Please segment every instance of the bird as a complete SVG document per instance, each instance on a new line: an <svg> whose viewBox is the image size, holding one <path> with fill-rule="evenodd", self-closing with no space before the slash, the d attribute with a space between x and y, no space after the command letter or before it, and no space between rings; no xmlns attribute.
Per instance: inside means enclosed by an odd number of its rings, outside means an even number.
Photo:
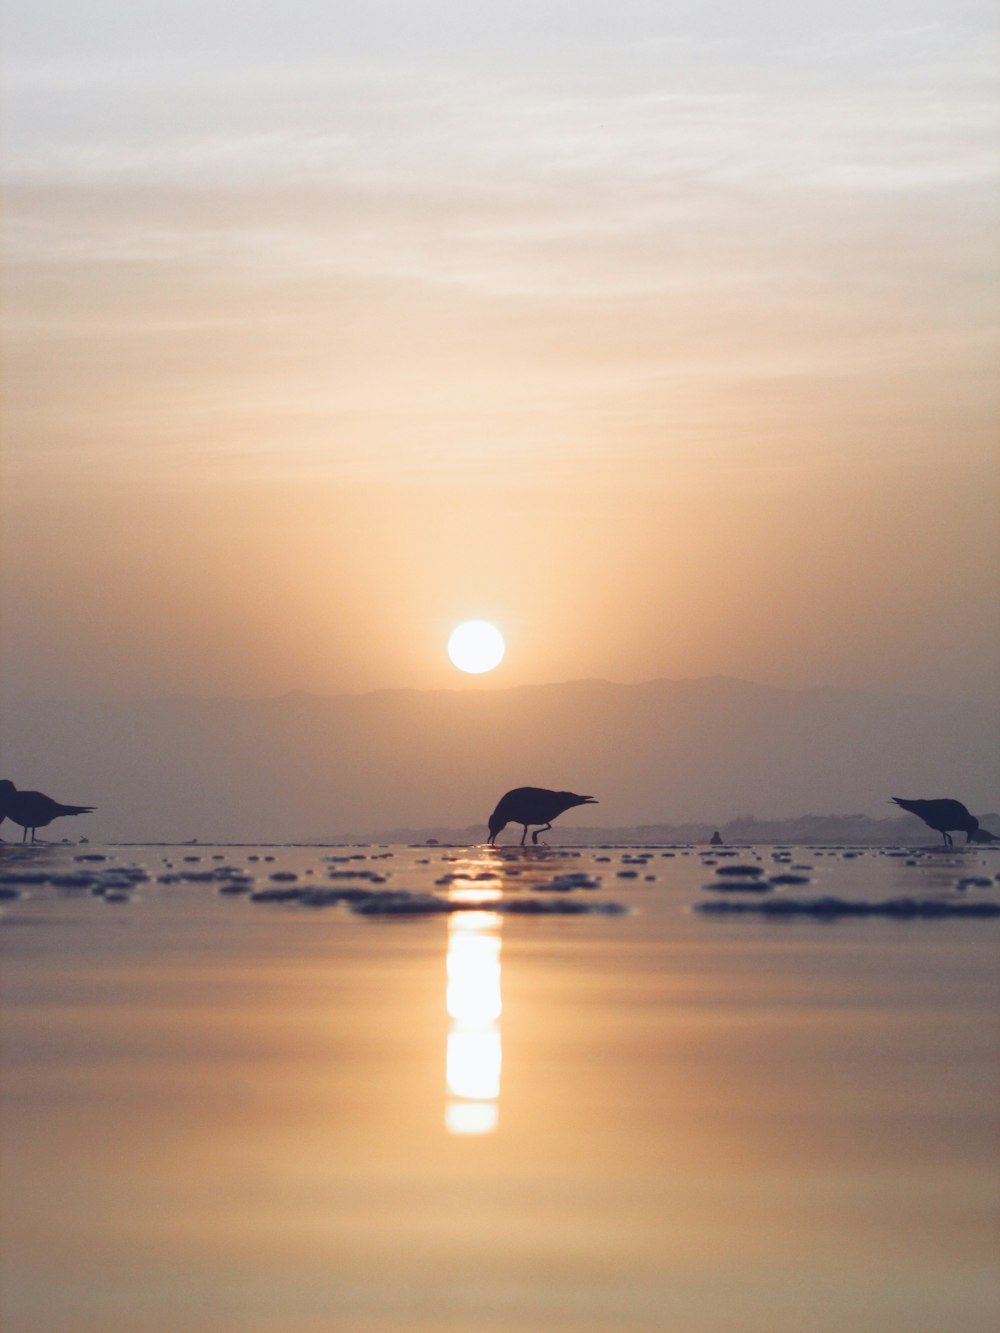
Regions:
<svg viewBox="0 0 1000 1333"><path fill-rule="evenodd" d="M967 836L967 843L1000 841L997 836L979 827L979 822L960 801L949 798L927 799L912 799L893 797L893 801L903 809L917 816L931 828L941 833L946 847L954 845L950 833L954 831L964 831Z"/></svg>
<svg viewBox="0 0 1000 1333"><path fill-rule="evenodd" d="M59 817L93 812L94 807L62 804L41 792L33 791L19 791L11 781L3 779L0 783L0 823L5 816L23 827L22 841L27 840L27 833L31 830L31 841L36 841L35 832L38 827L44 827Z"/></svg>
<svg viewBox="0 0 1000 1333"><path fill-rule="evenodd" d="M524 828L520 845L524 845L529 825L542 825L532 833L532 843L537 845L539 833L551 827L551 821L570 808L589 803L597 803L595 798L566 791L557 791L536 787L519 787L506 792L500 799L489 820L489 844L494 846L497 835L509 822L520 823Z"/></svg>

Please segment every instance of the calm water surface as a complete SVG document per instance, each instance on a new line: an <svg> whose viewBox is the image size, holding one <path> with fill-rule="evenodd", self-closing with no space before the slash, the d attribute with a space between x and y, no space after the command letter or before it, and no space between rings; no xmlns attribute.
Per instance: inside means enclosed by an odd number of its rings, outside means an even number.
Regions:
<svg viewBox="0 0 1000 1333"><path fill-rule="evenodd" d="M987 847L947 854L755 848L715 857L696 849L574 849L89 847L0 848L0 884L22 895L2 904L2 1315L6 1333L470 1333L845 1333L994 1333L999 1326L1000 919L781 919L697 914L692 904L726 897L704 887L735 863L811 881L773 888L772 895L1000 902L1000 856ZM363 916L341 906L253 900L254 891L319 887L432 892L470 905L455 914ZM625 915L520 915L497 909L536 899L628 905ZM543 888L565 875L591 876L599 888Z"/></svg>

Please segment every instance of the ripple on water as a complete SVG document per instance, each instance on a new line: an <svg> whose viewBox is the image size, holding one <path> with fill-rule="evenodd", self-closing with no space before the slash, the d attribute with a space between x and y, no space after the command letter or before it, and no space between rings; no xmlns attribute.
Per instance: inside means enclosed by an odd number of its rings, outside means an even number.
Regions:
<svg viewBox="0 0 1000 1333"><path fill-rule="evenodd" d="M753 902L719 901L696 903L692 909L700 913L718 915L755 912L763 916L778 917L806 916L831 919L841 917L885 917L901 919L935 919L955 917L1000 917L1000 903L959 902L937 899L902 898L887 900L850 900L833 897L807 899L779 898Z"/></svg>

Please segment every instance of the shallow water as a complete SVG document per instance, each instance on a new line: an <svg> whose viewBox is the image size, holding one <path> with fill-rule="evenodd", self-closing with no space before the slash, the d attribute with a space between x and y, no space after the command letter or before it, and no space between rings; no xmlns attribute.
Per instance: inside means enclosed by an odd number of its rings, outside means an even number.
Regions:
<svg viewBox="0 0 1000 1333"><path fill-rule="evenodd" d="M992 1333L999 1326L1000 1070L1000 918L769 917L692 912L696 903L817 897L1000 905L1000 856L989 847L951 853L830 849L579 849L98 847L0 847L0 889L22 894L2 904L2 1315L6 1333L413 1333L564 1333L844 1333ZM253 900L253 892L318 888L417 894L412 900L377 898L324 906ZM626 906L626 914L531 914L503 909L520 902ZM720 875L734 865L809 880L753 892L750 875ZM427 893L463 903L463 911L428 913Z"/></svg>

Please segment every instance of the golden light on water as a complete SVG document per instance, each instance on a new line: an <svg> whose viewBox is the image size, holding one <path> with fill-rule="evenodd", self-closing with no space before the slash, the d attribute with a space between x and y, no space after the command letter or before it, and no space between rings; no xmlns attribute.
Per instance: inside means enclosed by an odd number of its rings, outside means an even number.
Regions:
<svg viewBox="0 0 1000 1333"><path fill-rule="evenodd" d="M453 1031L449 1034L447 1064L447 1083L450 1095L473 1100L490 1100L498 1098L500 1090L501 1048L499 1031L492 1027L486 1030Z"/></svg>
<svg viewBox="0 0 1000 1333"><path fill-rule="evenodd" d="M450 1022L447 1041L445 1126L453 1134L483 1134L493 1132L498 1126L502 1060L500 1020L502 1012L500 914L488 910L453 913L449 921L446 1004ZM500 897L500 888L466 886L452 888L452 897L485 904Z"/></svg>
<svg viewBox="0 0 1000 1333"><path fill-rule="evenodd" d="M498 1109L495 1102L449 1102L446 1108L445 1126L450 1133L458 1135L479 1135L493 1132L498 1126Z"/></svg>

